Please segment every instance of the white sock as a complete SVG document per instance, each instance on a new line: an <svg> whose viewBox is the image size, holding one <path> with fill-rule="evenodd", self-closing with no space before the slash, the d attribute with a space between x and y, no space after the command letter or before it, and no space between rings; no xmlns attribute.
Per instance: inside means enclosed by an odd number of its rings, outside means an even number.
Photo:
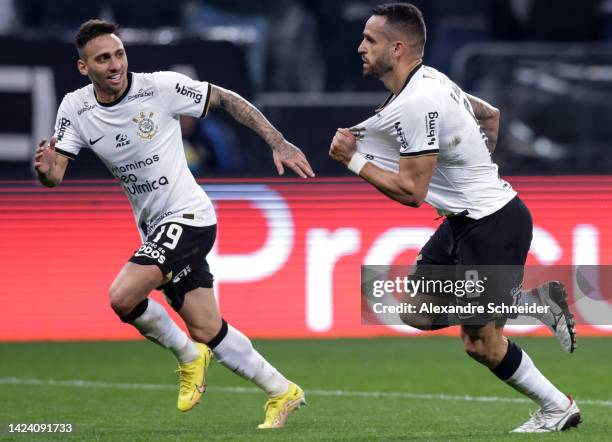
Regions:
<svg viewBox="0 0 612 442"><path fill-rule="evenodd" d="M522 350L522 358L519 366L516 371L506 382L515 389L535 401L542 409L547 411L558 410L566 410L570 404L570 399L560 391L536 368L531 359L525 351Z"/></svg>
<svg viewBox="0 0 612 442"><path fill-rule="evenodd" d="M147 307L144 313L130 323L138 329L140 333L148 339L169 350L174 354L180 364L183 364L195 360L199 355L199 351L195 345L170 317L164 307L153 299L149 297Z"/></svg>
<svg viewBox="0 0 612 442"><path fill-rule="evenodd" d="M285 393L289 386L288 380L281 374L254 349L250 340L243 334L229 324L227 326L227 334L212 350L215 356L220 363L239 375L244 378L252 381L259 387L264 390L269 397L273 397L281 395Z"/></svg>

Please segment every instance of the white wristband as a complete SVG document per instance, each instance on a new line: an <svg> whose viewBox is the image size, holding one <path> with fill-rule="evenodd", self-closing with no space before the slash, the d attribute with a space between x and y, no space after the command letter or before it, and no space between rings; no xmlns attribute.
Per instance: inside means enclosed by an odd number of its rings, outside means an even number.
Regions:
<svg viewBox="0 0 612 442"><path fill-rule="evenodd" d="M351 159L347 166L349 170L350 170L357 175L359 175L361 170L368 162L365 157L362 156L359 152L355 152L351 158Z"/></svg>

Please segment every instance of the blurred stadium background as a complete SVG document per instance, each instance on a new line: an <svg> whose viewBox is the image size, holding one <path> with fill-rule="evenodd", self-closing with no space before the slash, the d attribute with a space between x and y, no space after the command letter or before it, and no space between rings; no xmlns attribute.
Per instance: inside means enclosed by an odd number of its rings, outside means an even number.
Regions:
<svg viewBox="0 0 612 442"><path fill-rule="evenodd" d="M285 135L305 152L318 176L312 183L275 175L270 153L261 140L220 111L213 111L206 120L182 119L184 140L191 169L215 202L220 222L218 241L211 260L223 315L252 338L279 339L301 338L324 339L417 335L411 328L361 325L359 271L361 263L410 263L439 221L431 208L412 210L391 202L327 158L328 145L336 128L349 126L368 117L387 94L379 81L362 78L357 48L365 21L376 1L342 0L147 0L0 0L0 288L0 342L13 343L1 345L0 392L11 393L9 380L21 375L46 379L82 379L78 373L65 370L53 377L59 352L38 362L39 372L24 370L33 341L138 340L138 334L117 319L108 306L107 289L116 272L139 243L128 202L103 166L86 148L70 166L62 187L50 190L37 185L30 165L36 141L51 134L57 108L64 94L88 83L77 71L72 38L79 23L96 16L120 22L131 71L173 70L235 90L257 105ZM612 0L414 0L423 11L429 30L424 62L445 72L463 89L496 105L502 112L501 136L494 157L503 176L514 185L534 214L535 232L529 263L543 265L612 265L612 148ZM612 335L612 306L600 301L599 320L577 310L581 326L580 335ZM514 328L515 335L549 335L542 327ZM0 422L29 416L0 413ZM566 357L556 349L549 352L551 359ZM609 385L599 397L610 400ZM611 341L597 339L599 350ZM30 416L53 418L35 410ZM101 371L90 379L106 380ZM282 351L302 348L298 342ZM457 360L466 359L457 348Z"/></svg>

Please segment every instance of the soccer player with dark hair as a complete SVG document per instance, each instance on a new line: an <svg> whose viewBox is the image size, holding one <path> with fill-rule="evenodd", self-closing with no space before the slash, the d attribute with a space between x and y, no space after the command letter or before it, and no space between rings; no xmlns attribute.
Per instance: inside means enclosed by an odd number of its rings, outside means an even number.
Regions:
<svg viewBox="0 0 612 442"><path fill-rule="evenodd" d="M206 371L213 355L226 367L254 383L268 395L265 420L258 428L283 428L289 414L305 402L302 389L282 375L254 349L249 339L220 317L213 290L213 279L206 258L215 241L217 220L212 203L187 168L179 122L180 115L205 118L209 108L220 107L231 113L235 120L257 132L271 146L273 159L279 174L283 174L285 165L303 178L315 176L302 151L287 141L251 103L232 91L173 72L129 73L127 55L114 23L90 19L81 26L75 38L78 54L77 66L80 73L90 79L91 84L66 95L59 107L54 135L49 142L42 140L35 152L34 167L42 184L53 188L61 183L70 160L75 160L81 148L91 148L119 181L130 202L143 243L119 272L110 288L110 304L121 320L134 326L142 335L172 352L179 362L179 411L189 411L197 404L206 388ZM163 306L147 296L157 287L185 322L193 342L172 320Z"/></svg>
<svg viewBox="0 0 612 442"><path fill-rule="evenodd" d="M498 293L485 293L481 296L495 296L503 302L514 303L514 295L520 291L522 272L532 240L532 219L529 211L509 184L499 177L497 165L491 159L499 125L499 112L487 103L465 93L444 74L421 63L427 34L421 11L412 4L396 3L377 6L366 24L358 51L363 63L363 74L380 79L391 94L371 118L351 128L338 129L331 143L330 156L348 168L388 197L407 206L418 207L425 201L447 218L422 249L417 259L416 276L433 266L452 266L456 269L486 265L514 267L521 271L494 273ZM461 318L461 337L467 354L490 369L497 377L537 403L541 408L514 432L547 432L564 430L580 423L580 412L572 398L559 391L535 366L526 352L502 335L506 318L493 315L475 318ZM562 314L540 319L555 331L561 323L566 327L559 339L569 350L573 350L572 320L562 287L549 282L547 293L537 290L523 293L531 303L553 307ZM405 314L400 317L405 323L423 330L438 329L450 325L449 315ZM419 294L404 299L408 303L428 302L449 305L458 301L447 297Z"/></svg>

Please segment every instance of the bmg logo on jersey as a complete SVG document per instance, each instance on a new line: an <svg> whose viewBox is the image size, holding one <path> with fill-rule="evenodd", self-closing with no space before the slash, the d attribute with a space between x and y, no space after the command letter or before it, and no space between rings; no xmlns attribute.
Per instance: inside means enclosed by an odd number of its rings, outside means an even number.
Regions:
<svg viewBox="0 0 612 442"><path fill-rule="evenodd" d="M66 130L71 124L70 120L66 118L62 117L58 122L59 123L59 127L57 133L56 139L61 142L65 134Z"/></svg>
<svg viewBox="0 0 612 442"><path fill-rule="evenodd" d="M196 104L199 104L201 101L203 96L202 93L193 88L184 86L179 84L180 83L176 83L175 88L176 92L181 95L186 96L189 98L193 99Z"/></svg>
<svg viewBox="0 0 612 442"><path fill-rule="evenodd" d="M117 148L126 146L130 145L130 141L128 136L125 134L120 134L117 134L115 138L117 142L116 147Z"/></svg>
<svg viewBox="0 0 612 442"><path fill-rule="evenodd" d="M425 124L426 136L428 140L428 145L433 146L436 141L436 131L437 121L439 116L438 112L434 111L428 113L425 118Z"/></svg>

